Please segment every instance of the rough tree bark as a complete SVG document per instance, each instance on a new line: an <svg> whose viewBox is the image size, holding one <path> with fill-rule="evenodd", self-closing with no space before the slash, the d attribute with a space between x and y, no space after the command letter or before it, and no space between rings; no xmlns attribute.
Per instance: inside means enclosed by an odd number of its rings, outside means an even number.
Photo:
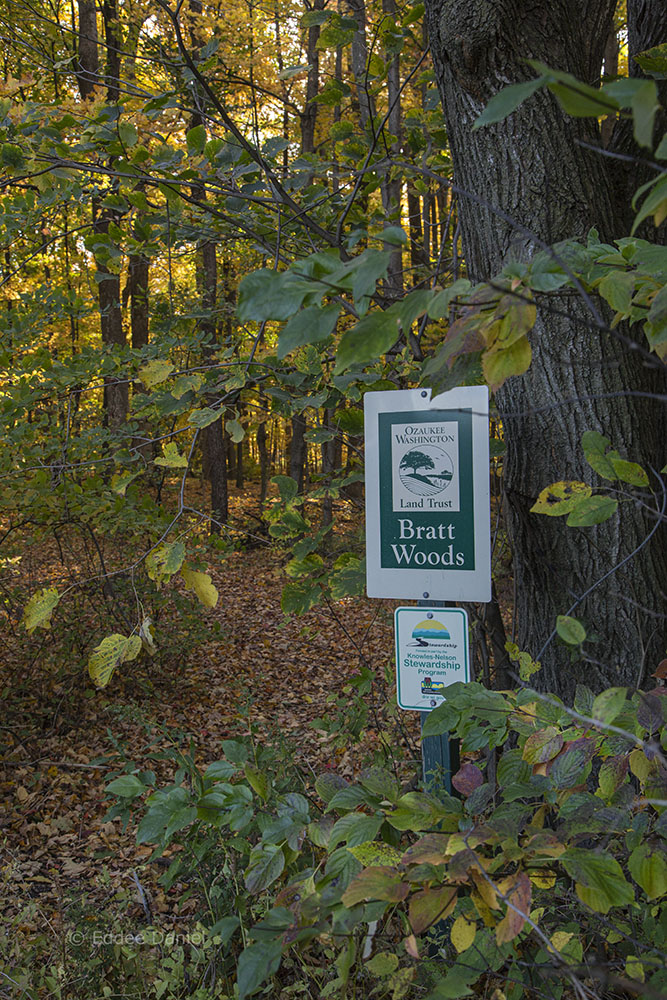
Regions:
<svg viewBox="0 0 667 1000"><path fill-rule="evenodd" d="M204 470L210 484L210 499L211 515L210 530L212 534L220 533L221 525L228 522L228 486L225 435L222 416L202 430L202 445ZM201 322L201 330L205 334L204 357L213 363L217 340L217 332L214 314L217 304L217 256L215 243L204 236L198 243L196 258L196 274L197 288L205 315ZM193 47L192 54L195 62L199 59L200 43L196 18L202 15L202 0L190 0L189 9L194 18L191 30ZM195 107L190 119L190 128L205 124L203 95L195 89ZM206 202L206 191L203 184L197 183L192 186L193 195L201 203ZM208 398L209 405L215 402L215 396Z"/></svg>
<svg viewBox="0 0 667 1000"><path fill-rule="evenodd" d="M98 36L95 4L81 1L79 5L78 64L76 73L81 97L86 100L101 83L98 48ZM120 274L109 268L105 262L96 258L102 344L124 348L126 340L122 322ZM116 0L104 0L102 7L106 53L104 81L107 90L106 99L110 105L117 104L119 98L120 48ZM110 427L117 430L126 421L129 403L128 381L106 375L104 393L105 416ZM111 222L119 223L118 212L100 207L100 193L93 198L92 212L94 232L106 236ZM117 188L118 180L112 180L112 187ZM109 159L109 166L113 169L113 160Z"/></svg>
<svg viewBox="0 0 667 1000"><path fill-rule="evenodd" d="M638 555L603 581L603 576L639 546L656 522L649 513L633 504L622 504L619 516L606 524L586 529L569 529L559 520L529 513L538 493L553 480L576 479L599 483L583 458L580 442L584 430L599 430L630 458L656 470L664 466L665 404L630 394L634 391L664 392L663 375L641 349L631 351L617 335L594 327L589 309L576 293L559 298L557 315L543 302L532 339L534 360L525 376L511 378L497 396L508 446L505 468L505 507L514 554L519 645L544 662L537 683L570 699L578 679L596 689L615 684L639 685L665 651L666 533L662 527ZM564 0L539 0L527 6L516 0L425 0L431 48L449 135L459 199L460 224L468 272L473 281L492 277L510 259L528 259L537 249L536 238L548 243L584 235L594 225L606 239L628 234L628 200L615 197L614 165L579 142L600 143L596 121L566 117L549 93L540 92L502 123L472 132L472 125L492 95L505 86L533 75L523 60L534 58L592 84L598 80L616 0L591 0L583 5ZM585 647L587 663L572 664L563 644L548 642L557 614L564 614L595 583L592 593L571 613L583 621L592 640Z"/></svg>

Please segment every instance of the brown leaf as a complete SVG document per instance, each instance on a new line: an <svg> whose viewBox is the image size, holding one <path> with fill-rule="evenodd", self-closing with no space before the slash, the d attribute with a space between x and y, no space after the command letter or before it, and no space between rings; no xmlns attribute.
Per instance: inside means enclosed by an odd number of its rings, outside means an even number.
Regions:
<svg viewBox="0 0 667 1000"><path fill-rule="evenodd" d="M409 918L411 927L414 934L418 935L438 921L449 915L454 908L457 897L457 889L453 886L445 886L437 889L427 889L417 893L411 897L409 908Z"/></svg>
<svg viewBox="0 0 667 1000"><path fill-rule="evenodd" d="M524 926L525 920L529 913L532 890L530 879L525 872L521 872L506 881L503 885L504 894L512 905L508 907L505 915L496 928L496 941L498 945L512 941L520 932Z"/></svg>
<svg viewBox="0 0 667 1000"><path fill-rule="evenodd" d="M467 797L477 788L484 783L484 777L482 771L474 764L467 762L460 769L452 778L452 786L463 795Z"/></svg>

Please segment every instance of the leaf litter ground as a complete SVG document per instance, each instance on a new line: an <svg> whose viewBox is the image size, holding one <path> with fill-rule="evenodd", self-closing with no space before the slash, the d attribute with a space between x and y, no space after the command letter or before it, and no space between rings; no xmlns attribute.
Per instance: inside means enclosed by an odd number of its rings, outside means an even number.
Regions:
<svg viewBox="0 0 667 1000"><path fill-rule="evenodd" d="M166 893L156 884L166 862L149 862L152 846L136 846L132 824L125 832L119 820L106 821L105 785L119 762L107 759L119 748L137 767L157 767L146 759L148 743L165 746L188 733L194 738L200 766L220 758L222 740L247 735L251 725L256 739L283 748L308 783L326 769L349 777L384 744L401 745L400 767L403 780L416 770L417 716L389 713L393 656L392 612L397 603L356 598L316 607L299 618L286 618L280 608L286 553L264 546L230 554L220 567L209 570L221 596L216 609L204 612L205 623L175 657L165 650L157 657L126 665L105 691L93 691L85 670L86 656L73 640L69 665L62 666L62 643L55 660L50 648L51 632L43 632L27 644L14 620L3 677L6 714L0 733L4 745L0 773L1 899L4 916L4 954L21 955L37 937L57 937L104 912L109 924L122 920L124 929L138 932L147 920L137 882L152 898L152 920L166 929L183 926L196 903L178 904L182 885ZM313 722L331 712L363 664L376 677L366 702L370 710L360 741L336 740L336 734L312 727ZM38 552L26 553L20 572L28 589L37 577L56 579L63 561L60 545L41 544ZM355 519L341 510L336 515L337 530L353 530ZM249 496L241 491L234 499L233 510L240 519ZM203 613L195 606L184 627ZM158 773L158 782L171 780L171 772Z"/></svg>

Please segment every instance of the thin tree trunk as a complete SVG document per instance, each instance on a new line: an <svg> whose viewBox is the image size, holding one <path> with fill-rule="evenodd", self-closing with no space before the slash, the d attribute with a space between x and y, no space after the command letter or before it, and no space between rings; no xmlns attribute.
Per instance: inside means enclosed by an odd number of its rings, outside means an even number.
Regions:
<svg viewBox="0 0 667 1000"><path fill-rule="evenodd" d="M303 492L305 480L306 442L304 437L307 427L306 417L302 414L295 414L291 420L291 436L289 444L289 475L297 482L299 494Z"/></svg>
<svg viewBox="0 0 667 1000"><path fill-rule="evenodd" d="M402 144L400 64L398 54L389 63L387 74L387 89L388 111L387 125L392 138L389 150L392 159L399 158ZM385 171L381 189L385 220L385 228L401 225L402 182L400 177L393 177L391 166ZM394 243L385 243L385 249L391 252L387 277L384 286L390 298L397 299L403 295L403 268L401 248ZM393 16L396 12L395 0L383 0L383 13Z"/></svg>
<svg viewBox="0 0 667 1000"><path fill-rule="evenodd" d="M257 445L259 457L260 471L260 509L263 509L266 500L270 471L270 458L267 443L266 420L262 419L258 425L257 434Z"/></svg>
<svg viewBox="0 0 667 1000"><path fill-rule="evenodd" d="M204 456L204 466L210 484L211 534L219 533L221 525L228 522L228 488L225 435L223 425L223 413L219 418L202 430L202 445ZM200 325L204 334L204 358L213 362L217 345L215 314L217 303L217 259L215 243L204 237L197 247L197 285L205 315ZM190 120L190 128L204 124L204 97L197 89L195 95L195 108ZM191 30L194 61L198 59L200 46L199 25L194 21ZM206 202L206 189L199 183L193 186L193 194L199 202ZM202 13L202 0L190 0L189 7L195 18ZM209 405L215 401L214 397L209 397Z"/></svg>
<svg viewBox="0 0 667 1000"><path fill-rule="evenodd" d="M78 56L76 66L76 75L81 97L85 100L92 95L95 87L99 82L99 66L97 16L95 0L78 0L79 27L78 36Z"/></svg>
<svg viewBox="0 0 667 1000"><path fill-rule="evenodd" d="M308 65L305 106L301 116L302 153L309 154L315 152L315 133L317 120L318 104L313 100L317 97L319 90L319 52L317 45L320 34L320 25L312 25L308 29L306 61ZM312 9L317 10L324 10L324 0L313 0Z"/></svg>

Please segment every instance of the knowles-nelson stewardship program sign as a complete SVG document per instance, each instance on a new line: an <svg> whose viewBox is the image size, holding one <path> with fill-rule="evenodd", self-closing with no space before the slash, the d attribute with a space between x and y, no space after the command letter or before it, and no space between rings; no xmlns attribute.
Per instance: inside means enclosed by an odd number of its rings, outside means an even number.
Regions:
<svg viewBox="0 0 667 1000"><path fill-rule="evenodd" d="M488 389L479 386L456 389L431 399L431 390L404 390L367 393L364 398L365 420L367 588L370 597L383 597L482 602L491 600L488 423Z"/></svg>

